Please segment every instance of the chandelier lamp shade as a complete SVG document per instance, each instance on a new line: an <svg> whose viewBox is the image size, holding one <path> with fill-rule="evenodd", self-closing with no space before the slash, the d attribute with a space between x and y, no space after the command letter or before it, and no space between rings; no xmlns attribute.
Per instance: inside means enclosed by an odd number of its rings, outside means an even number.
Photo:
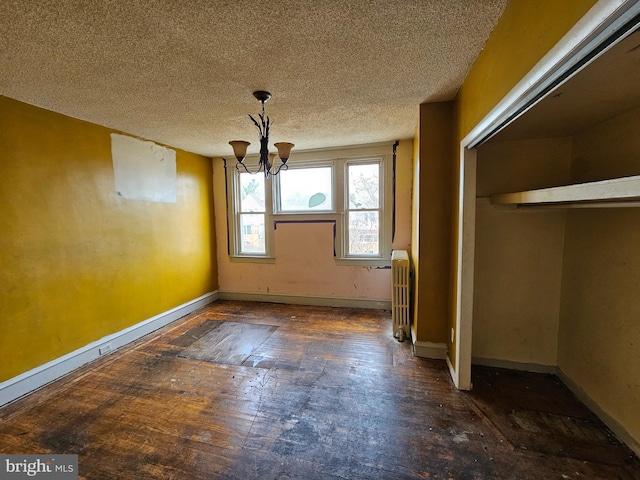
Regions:
<svg viewBox="0 0 640 480"><path fill-rule="evenodd" d="M256 91L252 94L261 103L262 109L262 113L258 114L259 121L250 114L249 117L258 130L260 142L260 153L257 171L251 172L244 162L249 144L251 143L243 140L236 140L228 142L233 148L235 156L237 160L236 168L243 167L249 174L255 174L262 171L266 179L272 175L277 175L281 169L287 169L287 162L294 144L286 142L278 142L274 144L278 152L280 163L277 167L273 164L276 157L276 153L270 153L268 148L270 129L272 124L268 116L265 115L265 104L271 97L271 93L264 91Z"/></svg>

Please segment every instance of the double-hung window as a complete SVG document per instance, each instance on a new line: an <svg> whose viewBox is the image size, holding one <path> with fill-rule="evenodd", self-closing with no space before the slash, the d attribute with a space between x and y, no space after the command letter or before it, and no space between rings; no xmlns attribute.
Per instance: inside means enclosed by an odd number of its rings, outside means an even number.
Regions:
<svg viewBox="0 0 640 480"><path fill-rule="evenodd" d="M263 176L250 174L246 172L238 172L236 192L237 202L234 222L237 241L235 249L239 255L263 256L267 254L266 234L266 207L265 180Z"/></svg>
<svg viewBox="0 0 640 480"><path fill-rule="evenodd" d="M273 261L274 230L277 223L283 221L303 224L316 222L333 223L335 260L337 264L386 265L390 262L391 242L391 145L379 145L299 152L289 160L288 169L267 179L260 173L252 175L231 165L227 166L229 210L230 254L232 258L248 261Z"/></svg>
<svg viewBox="0 0 640 480"><path fill-rule="evenodd" d="M380 243L382 219L381 198L381 161L361 163L346 163L347 187L345 193L345 209L347 229L346 241L347 249L346 256L358 256L362 257L377 256L381 255L381 247Z"/></svg>
<svg viewBox="0 0 640 480"><path fill-rule="evenodd" d="M275 208L276 213L298 213L333 212L333 194L334 172L333 165L312 164L305 166L293 166L285 171L281 171L275 180L276 185Z"/></svg>

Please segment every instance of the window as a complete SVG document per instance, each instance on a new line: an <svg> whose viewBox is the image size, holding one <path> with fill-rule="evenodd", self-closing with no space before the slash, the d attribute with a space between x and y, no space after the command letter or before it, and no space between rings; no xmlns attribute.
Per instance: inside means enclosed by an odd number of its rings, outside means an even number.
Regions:
<svg viewBox="0 0 640 480"><path fill-rule="evenodd" d="M323 167L299 168L294 167L285 171L281 171L276 179L279 189L279 195L276 195L278 212L299 212L332 211L333 170L331 166Z"/></svg>
<svg viewBox="0 0 640 480"><path fill-rule="evenodd" d="M250 261L273 261L273 247L274 225L279 221L290 221L334 223L335 229L334 247L336 263L345 264L388 265L390 261L391 243L390 235L391 223L391 144L320 151L296 152L295 158L289 159L288 170L281 171L278 175L265 180L262 173L252 175L228 166L230 254L232 258ZM251 157L244 161L250 165Z"/></svg>
<svg viewBox="0 0 640 480"><path fill-rule="evenodd" d="M347 255L355 255L376 256L380 255L380 162L361 164L347 164L348 187L346 193L347 200L346 210L348 227L347 232L348 244Z"/></svg>
<svg viewBox="0 0 640 480"><path fill-rule="evenodd" d="M266 248L265 225L266 221L265 182L264 177L257 175L246 173L238 173L239 192L239 206L237 214L237 224L239 228L239 244L237 249L240 254L246 254L253 255L260 254L264 255L267 251Z"/></svg>

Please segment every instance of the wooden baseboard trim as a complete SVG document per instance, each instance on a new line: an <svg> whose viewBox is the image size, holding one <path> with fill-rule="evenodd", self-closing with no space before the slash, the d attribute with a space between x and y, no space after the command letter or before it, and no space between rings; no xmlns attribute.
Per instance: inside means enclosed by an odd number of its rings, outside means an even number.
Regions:
<svg viewBox="0 0 640 480"><path fill-rule="evenodd" d="M476 365L500 368L538 373L552 374L556 374L556 366L552 365L546 365L533 363L519 362L499 359L476 357L472 357L472 365Z"/></svg>
<svg viewBox="0 0 640 480"><path fill-rule="evenodd" d="M426 342L418 341L414 341L413 345L413 349L414 355L422 358L439 359L443 360L447 358L447 344L441 343Z"/></svg>
<svg viewBox="0 0 640 480"><path fill-rule="evenodd" d="M218 299L218 291L206 294L191 301L110 335L104 337L81 348L0 383L0 406L7 404L81 367L102 356L110 353L188 314L213 302Z"/></svg>
<svg viewBox="0 0 640 480"><path fill-rule="evenodd" d="M325 306L334 307L360 308L386 310L391 310L391 300L386 300L359 298L337 297L327 297L303 295L280 294L257 292L241 292L219 291L219 299L224 300L251 301L273 303L280 303L298 305Z"/></svg>

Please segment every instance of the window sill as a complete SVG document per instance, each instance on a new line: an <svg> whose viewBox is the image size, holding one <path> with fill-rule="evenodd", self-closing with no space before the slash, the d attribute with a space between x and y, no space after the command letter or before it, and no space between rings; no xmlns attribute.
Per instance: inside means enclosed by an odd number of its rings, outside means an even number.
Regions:
<svg viewBox="0 0 640 480"><path fill-rule="evenodd" d="M334 261L337 266L356 266L365 268L386 269L392 268L390 259L370 258L335 258ZM237 255L228 257L231 263L245 263L268 264L275 264L276 260L276 257Z"/></svg>
<svg viewBox="0 0 640 480"><path fill-rule="evenodd" d="M275 264L275 257L259 256L237 256L230 255L229 260L233 263L248 263L271 264Z"/></svg>
<svg viewBox="0 0 640 480"><path fill-rule="evenodd" d="M347 258L335 258L335 264L338 266L352 266L369 267L378 269L382 269L391 268L391 263L390 259L374 258L357 258L349 257Z"/></svg>

